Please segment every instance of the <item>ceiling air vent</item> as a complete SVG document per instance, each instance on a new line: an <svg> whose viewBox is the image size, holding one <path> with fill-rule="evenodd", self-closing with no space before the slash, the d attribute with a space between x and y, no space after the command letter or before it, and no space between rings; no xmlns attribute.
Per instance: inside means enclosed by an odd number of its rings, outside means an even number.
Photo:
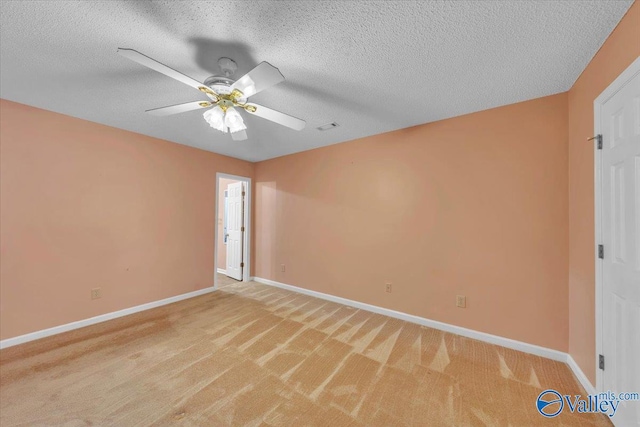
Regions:
<svg viewBox="0 0 640 427"><path fill-rule="evenodd" d="M339 126L339 124L332 122L333 123L328 123L318 127L316 128L321 131L326 131L335 128Z"/></svg>

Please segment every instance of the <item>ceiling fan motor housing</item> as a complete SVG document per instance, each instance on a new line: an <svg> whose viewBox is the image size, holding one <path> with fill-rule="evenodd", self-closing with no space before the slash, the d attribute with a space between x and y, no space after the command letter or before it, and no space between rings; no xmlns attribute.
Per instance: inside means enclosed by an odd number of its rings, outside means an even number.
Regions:
<svg viewBox="0 0 640 427"><path fill-rule="evenodd" d="M219 76L211 76L205 80L204 83L207 87L211 88L214 92L222 95L231 93L231 86L235 81L227 77Z"/></svg>

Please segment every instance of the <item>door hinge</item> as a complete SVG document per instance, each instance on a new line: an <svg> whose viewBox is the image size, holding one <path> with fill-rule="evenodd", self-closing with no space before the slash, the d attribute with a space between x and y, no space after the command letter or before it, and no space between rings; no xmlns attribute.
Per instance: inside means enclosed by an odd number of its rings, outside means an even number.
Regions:
<svg viewBox="0 0 640 427"><path fill-rule="evenodd" d="M603 138L601 134L599 134L593 137L589 138L588 137L588 141L594 140L595 138L597 145L597 149L602 150L603 142Z"/></svg>
<svg viewBox="0 0 640 427"><path fill-rule="evenodd" d="M244 197L246 193L244 192L246 191L242 191L242 196Z"/></svg>
<svg viewBox="0 0 640 427"><path fill-rule="evenodd" d="M242 268L244 267L244 263L243 261L240 265L241 269Z"/></svg>
<svg viewBox="0 0 640 427"><path fill-rule="evenodd" d="M598 245L598 258L600 259L604 259L604 246L602 245Z"/></svg>
<svg viewBox="0 0 640 427"><path fill-rule="evenodd" d="M600 354L599 357L599 368L600 370L604 370L605 368L605 360L604 355Z"/></svg>
<svg viewBox="0 0 640 427"><path fill-rule="evenodd" d="M244 232L245 231L245 227L241 227L241 232Z"/></svg>

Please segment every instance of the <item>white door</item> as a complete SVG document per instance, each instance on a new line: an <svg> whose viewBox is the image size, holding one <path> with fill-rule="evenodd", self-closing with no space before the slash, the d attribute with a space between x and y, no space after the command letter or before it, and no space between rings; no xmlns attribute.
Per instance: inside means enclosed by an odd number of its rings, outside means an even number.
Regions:
<svg viewBox="0 0 640 427"><path fill-rule="evenodd" d="M640 72L601 106L600 128L602 132L601 171L601 193L602 243L604 247L604 255L602 263L602 338L605 367L603 374L603 391L624 392L640 392ZM620 402L618 410L612 420L616 426L640 426L640 401Z"/></svg>
<svg viewBox="0 0 640 427"><path fill-rule="evenodd" d="M243 245L244 223L243 199L244 199L244 182L237 182L228 185L227 190L227 201L228 205L227 218L227 232L228 236L227 243L227 260L226 275L237 280L242 280L243 272Z"/></svg>

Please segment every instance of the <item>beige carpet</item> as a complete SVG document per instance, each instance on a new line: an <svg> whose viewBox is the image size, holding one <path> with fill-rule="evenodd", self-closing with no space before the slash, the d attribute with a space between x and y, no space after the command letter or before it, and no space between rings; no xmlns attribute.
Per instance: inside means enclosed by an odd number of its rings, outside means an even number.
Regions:
<svg viewBox="0 0 640 427"><path fill-rule="evenodd" d="M564 364L256 283L225 282L219 291L149 311L0 351L0 426L100 425L121 426L172 425L193 426L540 426L609 426L607 418L601 415L575 415L565 411L554 419L544 419L534 408L539 392L550 387L567 394L584 393Z"/></svg>
<svg viewBox="0 0 640 427"><path fill-rule="evenodd" d="M218 287L222 287L239 283L240 282L223 274L217 273L217 283Z"/></svg>

